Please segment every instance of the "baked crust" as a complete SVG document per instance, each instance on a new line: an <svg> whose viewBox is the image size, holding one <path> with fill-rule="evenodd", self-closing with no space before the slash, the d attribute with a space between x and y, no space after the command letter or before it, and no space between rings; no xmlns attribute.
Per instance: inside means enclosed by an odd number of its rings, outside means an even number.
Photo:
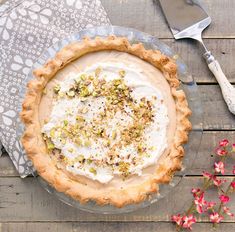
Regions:
<svg viewBox="0 0 235 232"><path fill-rule="evenodd" d="M176 89L179 87L179 81L177 78L177 67L173 60L164 55L160 51L146 50L141 43L135 44L130 44L127 38L121 37L110 36L104 39L98 37L92 40L86 37L82 42L72 43L66 46L60 51L40 69L34 70L35 79L30 81L27 85L27 92L22 106L21 119L25 126L25 131L21 140L27 154L32 161L39 175L55 188L57 191L62 192L83 203L85 203L90 200L94 200L99 204L111 204L117 207L122 207L127 204L138 203L146 199L150 194L158 191L158 184L163 183L169 183L176 171L181 169L184 152L182 145L188 141L188 133L191 129L191 124L188 118L191 114L184 92ZM58 168L48 154L41 132L41 129L38 117L38 110L43 90L49 81L53 78L55 74L67 64L88 53L103 50L115 50L128 53L136 56L150 63L161 71L167 80L170 86L172 95L175 101L176 109L176 128L174 137L169 154L159 161L155 173L154 177L139 185L131 186L121 189L114 188L107 191L103 191L99 189L95 190L88 185L82 184Z"/></svg>

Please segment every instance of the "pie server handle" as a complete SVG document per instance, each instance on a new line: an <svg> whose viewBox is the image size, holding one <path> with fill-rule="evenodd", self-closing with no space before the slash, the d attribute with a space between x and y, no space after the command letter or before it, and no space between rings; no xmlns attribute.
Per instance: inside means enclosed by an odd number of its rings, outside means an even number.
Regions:
<svg viewBox="0 0 235 232"><path fill-rule="evenodd" d="M209 68L214 75L219 84L225 101L231 113L235 114L235 89L230 83L223 72L219 63L214 57L211 53L211 52L207 50L203 55L207 62Z"/></svg>

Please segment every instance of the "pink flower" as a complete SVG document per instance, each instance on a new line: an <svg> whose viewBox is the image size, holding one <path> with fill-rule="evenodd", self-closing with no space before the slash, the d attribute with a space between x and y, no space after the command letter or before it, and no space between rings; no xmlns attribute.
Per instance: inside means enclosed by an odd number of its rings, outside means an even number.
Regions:
<svg viewBox="0 0 235 232"><path fill-rule="evenodd" d="M191 192L192 192L194 197L198 196L201 192L202 191L198 188L192 188Z"/></svg>
<svg viewBox="0 0 235 232"><path fill-rule="evenodd" d="M223 217L216 212L215 212L211 214L210 215L210 221L214 223L220 223L222 221Z"/></svg>
<svg viewBox="0 0 235 232"><path fill-rule="evenodd" d="M200 196L196 196L194 202L195 203L197 212L200 214L203 212L203 206L207 205L207 203L204 198L204 192L202 192Z"/></svg>
<svg viewBox="0 0 235 232"><path fill-rule="evenodd" d="M235 152L235 143L233 144L232 145L232 152Z"/></svg>
<svg viewBox="0 0 235 232"><path fill-rule="evenodd" d="M224 195L220 195L219 197L220 201L224 204L228 203L230 199L228 196Z"/></svg>
<svg viewBox="0 0 235 232"><path fill-rule="evenodd" d="M173 215L171 219L173 219L171 220L177 224L177 225L181 226L183 222L183 220L180 214L176 215Z"/></svg>
<svg viewBox="0 0 235 232"><path fill-rule="evenodd" d="M185 228L192 230L190 229L192 229L191 225L192 227L192 224L196 223L196 219L197 218L193 217L193 215L188 215L190 216L185 216L181 219L183 219L183 222L182 227Z"/></svg>
<svg viewBox="0 0 235 232"><path fill-rule="evenodd" d="M233 189L235 189L235 181L232 181L234 182L230 182L232 183L230 184Z"/></svg>
<svg viewBox="0 0 235 232"><path fill-rule="evenodd" d="M233 170L232 172L235 176L235 166L233 166Z"/></svg>
<svg viewBox="0 0 235 232"><path fill-rule="evenodd" d="M213 175L208 172L204 171L202 172L204 173L202 173L204 177L208 179L212 179Z"/></svg>
<svg viewBox="0 0 235 232"><path fill-rule="evenodd" d="M228 152L226 150L219 148L216 149L216 154L220 156L225 156Z"/></svg>
<svg viewBox="0 0 235 232"><path fill-rule="evenodd" d="M207 202L207 205L206 210L211 209L217 204L214 202Z"/></svg>
<svg viewBox="0 0 235 232"><path fill-rule="evenodd" d="M212 179L215 186L220 186L228 180L219 179L215 176L213 176Z"/></svg>
<svg viewBox="0 0 235 232"><path fill-rule="evenodd" d="M224 139L220 141L219 144L220 147L226 147L229 143L230 142L226 139Z"/></svg>
<svg viewBox="0 0 235 232"><path fill-rule="evenodd" d="M230 216L233 217L234 215L235 214L231 213L229 208L225 206L223 208L224 213L225 213Z"/></svg>
<svg viewBox="0 0 235 232"><path fill-rule="evenodd" d="M225 172L224 166L225 167L223 162L221 161L217 163L215 161L214 166L214 168L217 173L220 173L221 171L221 174L224 174Z"/></svg>

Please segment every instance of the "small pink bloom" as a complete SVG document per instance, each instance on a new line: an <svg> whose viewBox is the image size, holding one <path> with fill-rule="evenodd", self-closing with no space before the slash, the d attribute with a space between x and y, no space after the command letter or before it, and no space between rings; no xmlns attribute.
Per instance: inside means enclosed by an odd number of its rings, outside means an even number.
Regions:
<svg viewBox="0 0 235 232"><path fill-rule="evenodd" d="M231 186L234 190L235 188L235 181L231 182Z"/></svg>
<svg viewBox="0 0 235 232"><path fill-rule="evenodd" d="M230 199L228 196L224 195L220 195L219 197L220 201L224 204L228 203Z"/></svg>
<svg viewBox="0 0 235 232"><path fill-rule="evenodd" d="M207 203L204 198L204 192L202 192L200 196L196 196L194 202L196 206L196 209L199 214L203 213L203 206L207 205Z"/></svg>
<svg viewBox="0 0 235 232"><path fill-rule="evenodd" d="M220 141L219 144L220 147L224 147L228 145L229 143L230 142L226 139L224 139Z"/></svg>
<svg viewBox="0 0 235 232"><path fill-rule="evenodd" d="M206 210L211 209L217 204L214 202L207 202L207 205Z"/></svg>
<svg viewBox="0 0 235 232"><path fill-rule="evenodd" d="M224 213L225 213L230 216L233 217L234 215L235 214L231 213L229 208L225 206L223 208Z"/></svg>
<svg viewBox="0 0 235 232"><path fill-rule="evenodd" d="M192 230L190 229L192 229L191 225L192 227L192 224L196 223L196 218L192 215L188 215L190 216L184 216L183 219L183 223L182 227L185 228Z"/></svg>
<svg viewBox="0 0 235 232"><path fill-rule="evenodd" d="M219 179L215 176L212 177L212 178L214 185L219 187L220 186L224 183L228 181L224 179Z"/></svg>
<svg viewBox="0 0 235 232"><path fill-rule="evenodd" d="M216 149L216 154L220 156L225 156L228 152L226 150L219 148Z"/></svg>
<svg viewBox="0 0 235 232"><path fill-rule="evenodd" d="M232 152L235 152L235 143L233 144L232 145Z"/></svg>
<svg viewBox="0 0 235 232"><path fill-rule="evenodd" d="M201 192L202 191L198 188L192 188L191 192L192 192L194 197L198 196Z"/></svg>
<svg viewBox="0 0 235 232"><path fill-rule="evenodd" d="M224 216L219 215L217 212L213 212L215 213L210 214L210 221L214 223L220 223L222 221L223 217Z"/></svg>
<svg viewBox="0 0 235 232"><path fill-rule="evenodd" d="M208 172L204 171L203 172L203 176L208 179L212 179L213 175Z"/></svg>
<svg viewBox="0 0 235 232"><path fill-rule="evenodd" d="M217 173L219 173L224 174L225 172L224 166L225 167L223 162L221 161L217 163L215 161L214 166L214 168Z"/></svg>
<svg viewBox="0 0 235 232"><path fill-rule="evenodd" d="M171 220L177 224L177 225L181 226L183 222L183 220L180 214L176 215L173 215L171 219L173 219Z"/></svg>

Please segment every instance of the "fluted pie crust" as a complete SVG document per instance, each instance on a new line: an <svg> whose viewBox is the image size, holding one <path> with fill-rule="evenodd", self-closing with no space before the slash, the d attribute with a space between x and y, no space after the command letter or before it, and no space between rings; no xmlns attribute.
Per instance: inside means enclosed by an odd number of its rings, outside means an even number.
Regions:
<svg viewBox="0 0 235 232"><path fill-rule="evenodd" d="M161 53L160 51L150 50L146 50L141 43L135 44L130 44L127 38L121 37L110 36L106 38L98 38L92 39L86 38L81 42L75 42L66 46L58 52L54 58L50 60L42 67L33 71L35 78L27 84L27 92L22 106L21 119L25 126L25 130L21 141L28 156L32 161L39 175L43 178L58 191L62 192L83 203L92 200L96 201L99 205L110 204L119 207L134 203L138 203L144 200L153 193L158 191L158 184L163 183L169 183L176 171L181 169L184 152L182 145L188 141L188 133L191 129L191 124L188 118L191 114L184 92L177 89L179 86L179 81L177 78L177 67L174 61ZM154 177L138 185L127 186L126 188L111 188L108 192L101 189L94 189L89 186L82 183L68 175L56 166L47 153L47 149L41 132L41 128L38 117L38 111L41 97L44 89L48 82L54 77L57 72L71 62L86 54L98 51L103 51L105 50L114 50L131 54L138 57L154 66L161 71L168 82L171 89L171 93L174 99L176 107L176 128L174 137L169 154L162 159L156 166Z"/></svg>

